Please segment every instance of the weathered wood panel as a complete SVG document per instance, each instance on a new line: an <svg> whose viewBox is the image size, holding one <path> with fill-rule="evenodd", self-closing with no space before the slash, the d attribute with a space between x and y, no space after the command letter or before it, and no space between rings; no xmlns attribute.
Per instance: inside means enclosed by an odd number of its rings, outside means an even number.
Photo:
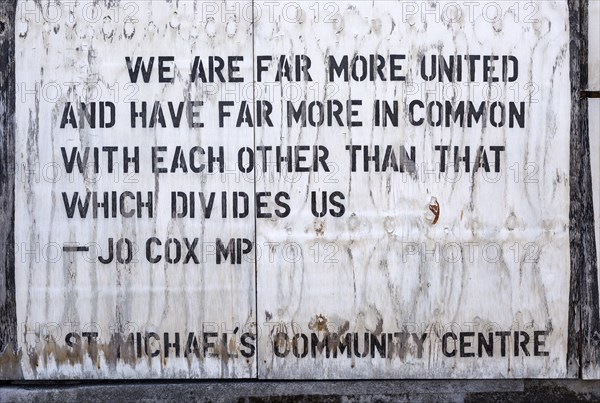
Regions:
<svg viewBox="0 0 600 403"><path fill-rule="evenodd" d="M2 86L2 169L3 223L11 222L12 193L16 184L16 276L12 275L11 242L7 242L0 292L4 291L2 344L19 334L23 368L4 370L20 356L2 355L2 377L38 378L259 377L267 378L532 377L596 376L598 308L596 267L589 263L593 234L590 221L591 189L586 123L570 117L588 112L578 93L586 84L579 57L586 52L579 2L452 3L372 2L94 2L22 1L10 30L16 28L16 153L11 153L11 88ZM17 320L10 284L16 278ZM2 237L10 241L12 225L2 227Z"/></svg>
<svg viewBox="0 0 600 403"><path fill-rule="evenodd" d="M273 87L275 125L256 129L257 153L271 165L271 171L257 180L257 190L282 194L288 208L257 222L257 244L268 250L258 262L258 319L265 330L259 342L259 375L266 378L528 377L566 377L569 285L569 156L570 110L568 8L566 2L514 3L481 3L476 10L464 3L356 2L315 3L280 3L274 21L256 20L256 54L273 56L258 93L266 93ZM483 121L467 123L442 111L446 107L455 111L468 103L486 108L499 101L509 110L523 107L523 122L499 121L492 110ZM262 150L302 146L306 149L292 149L293 166L309 167L300 173L275 153L267 155ZM291 79L277 83L276 69L283 54L293 65ZM391 112L386 125L374 110L376 100L388 101ZM488 76L480 64L487 54L499 57L495 72ZM344 57L348 57L349 79L340 78ZM443 56L449 75L436 64ZM299 111L304 100L308 109L305 117ZM456 65L468 66L461 76ZM479 159L485 151L488 164ZM512 56L519 62L513 71Z"/></svg>
<svg viewBox="0 0 600 403"><path fill-rule="evenodd" d="M589 52L588 63L588 82L589 88L597 90L600 86L600 26L596 23L600 17L600 2L592 0L588 2L589 11L588 9L588 48ZM594 133L591 129L590 132Z"/></svg>
<svg viewBox="0 0 600 403"><path fill-rule="evenodd" d="M595 222L595 231L597 267L600 266L600 100L596 99L588 99L590 157L593 195L594 199L593 202ZM597 23L600 19L600 1L589 1L588 22L588 56L587 60L588 72L588 78L587 89L598 91L600 90L600 25ZM600 334L596 333L592 338L595 347L596 353L591 356L595 358L595 361L585 367L583 372L584 378L595 379L600 378L600 338ZM600 321L600 311L596 310L595 315L592 313L592 323L596 324L593 330L600 330L597 325ZM596 284L600 284L600 278Z"/></svg>
<svg viewBox="0 0 600 403"><path fill-rule="evenodd" d="M0 289L0 377L11 376L20 377L19 355L17 353L17 328L14 271L14 166L14 134L15 89L14 52L14 30L15 2L8 1L0 3L0 63L1 67L0 72L0 224Z"/></svg>
<svg viewBox="0 0 600 403"><path fill-rule="evenodd" d="M600 170L600 100L596 99L588 99L589 117L589 130L591 166L594 194L595 229L596 249L597 263L600 255L600 247L599 243L600 235ZM600 351L600 333L597 333L600 327L597 322L600 322L600 311L591 309L590 319L593 330L591 340L594 346L592 350ZM600 354L596 353L591 356L596 358L596 362L588 367L584 372L585 378L592 379L600 379ZM600 277L596 284L600 284ZM596 267L600 265L599 261ZM598 295L598 290L595 294Z"/></svg>
<svg viewBox="0 0 600 403"><path fill-rule="evenodd" d="M136 1L98 2L19 1L16 22L16 81L19 85L16 118L16 228L15 237L18 335L24 377L33 379L194 377L239 378L256 376L254 351L255 279L254 264L239 254L254 242L253 183L234 171L238 148L253 146L253 129L236 127L234 120L219 121L219 105L242 94L237 78L252 79L252 20L240 15L251 2Z"/></svg>
<svg viewBox="0 0 600 403"><path fill-rule="evenodd" d="M600 364L600 345L598 336L600 332L600 316L597 262L595 241L591 163L590 135L588 121L588 70L589 42L587 37L588 29L588 1L570 1L570 16L571 38L570 44L571 58L571 79L572 117L571 121L570 222L571 264L571 282L569 316L569 372L573 374L576 370L580 377L587 378L596 371Z"/></svg>

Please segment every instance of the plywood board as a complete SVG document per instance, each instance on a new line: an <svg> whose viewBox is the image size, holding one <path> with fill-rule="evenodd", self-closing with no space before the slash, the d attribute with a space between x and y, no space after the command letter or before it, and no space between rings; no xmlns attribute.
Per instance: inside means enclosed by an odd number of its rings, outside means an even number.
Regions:
<svg viewBox="0 0 600 403"><path fill-rule="evenodd" d="M566 377L569 297L569 135L571 107L569 12L566 1L505 2L277 2L257 1L47 2L21 1L17 6L16 34L15 273L18 334L23 376L30 379L93 378L215 378L306 379Z"/></svg>
<svg viewBox="0 0 600 403"><path fill-rule="evenodd" d="M257 221L257 244L264 249L258 264L258 322L264 329L259 341L259 376L267 378L424 378L563 377L566 373L567 313L569 293L569 122L570 106L567 2L467 3L358 2L280 3L273 21L262 19L256 22L256 53L267 56L255 69L264 72L258 93L273 94L273 124L256 129L257 160L266 159L267 172L257 179L257 191L279 194L287 208ZM277 75L278 65L285 74L289 62L290 75Z"/></svg>
<svg viewBox="0 0 600 403"><path fill-rule="evenodd" d="M235 126L235 120L219 121L219 108L242 92L240 88L252 78L252 20L241 16L244 9L252 11L251 2L107 2L48 2L20 1L17 9L16 66L18 88L16 142L16 275L19 345L23 352L23 375L27 378L135 378L178 377L244 378L256 376L255 345L255 264L246 258L254 242L254 183L235 173L238 149L253 146L253 129Z"/></svg>

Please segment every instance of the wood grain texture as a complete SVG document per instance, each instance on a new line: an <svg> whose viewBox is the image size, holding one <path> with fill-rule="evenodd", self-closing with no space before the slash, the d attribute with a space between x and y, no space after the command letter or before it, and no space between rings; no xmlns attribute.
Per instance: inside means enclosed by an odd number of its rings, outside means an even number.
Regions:
<svg viewBox="0 0 600 403"><path fill-rule="evenodd" d="M580 98L579 91L588 88L588 1L570 1L571 49L571 72L573 116L571 123L571 208L570 212L571 228L571 271L570 326L569 357L572 362L570 370L573 374L577 367L582 378L597 378L600 374L600 316L597 259L596 252L592 178L590 156L590 134L588 122L588 100ZM578 351L579 360L575 361L575 350Z"/></svg>
<svg viewBox="0 0 600 403"><path fill-rule="evenodd" d="M97 3L107 19L84 18L79 7L76 20L14 19L14 3L0 3L0 22L11 21L0 34L0 198L2 210L0 233L0 346L10 349L0 357L1 379L132 378L388 378L600 377L600 318L590 156L587 102L577 95L587 85L587 0L561 1L515 2L536 8L503 9L503 17L493 23L479 9L474 18L449 23L415 13L405 2L228 2L178 1ZM435 101L441 92L386 82L331 82L326 73L328 56L407 53L403 74L418 78L418 58L424 55L486 54L518 56L520 63L519 91L502 83L500 100L532 99L529 84L537 85L536 102L528 102L525 129L482 127L415 127L407 123L407 100ZM39 180L54 163L62 164L60 146L139 146L145 158L150 146L224 146L226 162L237 161L239 148L253 148L257 167L245 177L231 164L224 175L148 175L147 164L138 177L104 177L97 183L75 174L57 181ZM127 121L130 100L165 101L204 99L208 127L202 130L129 128L58 130L66 99L85 100L92 95L75 87L53 98L52 85L69 83L91 82L113 98L118 87L117 120ZM43 255L54 242L104 243L108 237L134 239L142 254L148 237L197 237L206 244L208 261L196 266L139 263L104 265L71 256L56 262ZM367 118L362 127L287 127L286 101L302 102L361 99L360 117L375 99L400 100L401 125L383 129ZM154 191L156 216L152 219L65 220L61 191ZM547 331L548 357L516 356L513 336L506 340L508 354L500 356L500 338L496 335L492 357L444 357L440 348L444 334L476 333L524 331L532 339L535 331ZM424 164L435 159L434 144L454 146L505 145L507 149L500 179L471 173L456 179ZM171 219L170 191L241 192L251 195L248 218ZM250 86L202 86L187 79L194 55L244 56L240 74L250 83L259 70L255 56L272 56L263 81ZM207 358L165 356L162 335L158 357L136 357L115 334L179 333L184 346L189 332L211 333ZM416 172L350 172L347 146L415 147L418 163ZM260 147L299 147L327 146L331 171L279 172L272 160L262 173ZM123 56L174 55L180 69L174 85L146 84L130 86ZM270 101L275 126L218 128L215 111L221 100ZM254 241L254 257L228 267L214 264L215 237L244 237ZM312 58L312 82L276 83L273 74L282 55L294 64L302 54ZM345 213L340 217L315 217L311 212L311 192L344 193ZM290 216L252 217L260 209L273 212L281 207L270 198L263 207L255 205L254 193L289 194ZM256 335L257 353L248 359L229 355L248 348L238 340L242 331ZM65 346L67 329L77 329L81 349ZM26 85L17 112L15 154L15 82ZM489 100L493 95L476 92L468 85L463 99ZM83 331L101 331L98 344L87 343ZM43 12L43 3L25 0L30 13ZM14 178L15 161L32 172ZM8 347L16 341L19 323L21 356ZM478 354L476 344L466 345L467 353ZM232 343L220 342L223 333L230 334ZM15 237L15 180L18 224ZM116 357L117 346L130 352ZM350 341L347 350L340 349L340 341ZM418 1L416 8L436 6ZM15 273L15 244L19 254Z"/></svg>
<svg viewBox="0 0 600 403"><path fill-rule="evenodd" d="M333 100L361 99L363 107L356 108L364 119L362 127L296 125L257 129L257 146L324 145L330 150L330 162L338 167L329 179L324 172L296 175L293 181L279 172L259 180L256 188L268 191L285 189L292 196L290 217L257 221L257 243L277 245L273 262L258 262L258 320L269 326L269 337L260 339L259 375L268 378L335 378L567 377L566 359L569 265L569 95L568 9L566 2L535 2L538 11L532 21L516 20L510 12L493 25L481 15L452 24L417 13L411 16L398 2L335 2L338 7L328 23L314 17L314 9L302 4L302 21L290 22L284 16L273 23L256 22L257 50L271 49L271 55L308 55L313 62L312 79L321 86L317 92L307 83L294 103ZM530 82L539 85L538 101L527 105L526 128L434 127L409 125L407 105L416 98L426 101L446 99L433 89L429 95L422 88L418 61L425 55L487 54L514 55L519 59L520 86ZM528 330L550 331L546 341L549 357L502 356L497 337L493 357L468 357L477 353L476 346L449 358L442 352L446 333ZM501 180L492 181L472 172L458 179L436 174L434 144L457 146L506 145ZM326 57L388 55L406 54L403 73L421 89L412 94L401 82L328 80ZM363 171L351 172L346 146L415 146L418 170L414 173ZM345 212L341 217L311 215L311 192L343 192ZM400 99L400 127L377 127L369 112L374 99ZM530 162L540 169L534 183L506 176L512 166L526 167ZM540 247L535 263L523 256L515 260L512 252L515 244L524 248L530 242ZM275 116L286 116L287 99L283 95L275 100ZM499 261L481 252L491 246L501 249ZM470 242L481 248L470 255L466 248ZM510 101L514 95L502 93L501 100ZM434 220L429 210L442 213ZM477 93L471 100L480 101L483 95ZM453 100L468 98L464 93Z"/></svg>
<svg viewBox="0 0 600 403"><path fill-rule="evenodd" d="M592 185L594 200L595 228L597 267L600 263L600 99L588 99L589 133ZM588 78L587 87L592 90L600 91L600 25L596 23L600 18L600 2L596 1L589 1L588 24L588 51L589 56L587 61L588 67ZM596 379L600 378L600 371L599 366L597 363L587 368L587 377ZM600 311L599 309L596 318L600 317ZM599 357L598 352L594 356ZM598 275L600 279L600 273Z"/></svg>
<svg viewBox="0 0 600 403"><path fill-rule="evenodd" d="M16 1L7 1L0 4L0 63L1 67L0 72L0 221L3 225L0 225L0 351L16 349L17 331L15 292L14 271L14 171L15 162L14 157L15 132L14 127L15 99L14 26L15 7ZM11 370L4 366L8 364L4 362L2 372Z"/></svg>
<svg viewBox="0 0 600 403"><path fill-rule="evenodd" d="M244 343L255 322L254 262L230 251L220 264L217 259L218 238L225 247L237 245L237 239L254 239L253 182L235 174L238 148L254 145L252 128L237 128L231 119L219 127L218 104L243 92L235 83L221 83L218 78L207 84L191 73L197 56L209 69L209 57L239 56L237 77L252 76L252 21L240 17L242 6L250 2L236 2L239 9L225 13L226 2L159 1L78 3L71 12L63 2L21 2L17 44L17 79L28 91L17 109L16 163L26 169L16 185L16 242L22 253L17 262L17 316L21 331L20 347L26 355L22 362L26 379L97 378L247 378L256 376L256 361ZM78 114L82 101L90 112L93 100L114 103L114 127L91 126L82 117L62 125L70 101ZM94 199L85 218L77 208L69 219L65 202L79 194L84 200L89 192L98 192L98 203L104 203L104 192L117 192L117 203L127 191L126 201L115 208L100 207L96 218ZM147 67L154 56L154 67L147 82L131 77L125 58L131 57L131 71L141 57ZM76 166L69 174L66 161L78 151L83 155L89 146L90 162L82 174ZM232 217L234 192L249 194L246 216ZM170 58L164 63L169 81L159 81L159 57ZM195 199L193 216L189 202L186 216L179 192ZM204 216L200 194L214 207L210 217ZM65 245L90 246L89 252L66 252ZM93 169L94 147L99 147L100 171ZM102 147L119 147L111 163ZM133 157L137 146L139 171L124 159ZM162 115L151 115L157 101L162 104ZM219 157L223 149L222 161L208 161L210 152ZM115 254L110 263L102 264L98 256L109 259L110 250ZM177 128L172 115L181 117ZM192 111L187 108L191 101L197 102ZM142 102L146 102L146 115L142 115ZM131 107L136 109L134 128Z"/></svg>

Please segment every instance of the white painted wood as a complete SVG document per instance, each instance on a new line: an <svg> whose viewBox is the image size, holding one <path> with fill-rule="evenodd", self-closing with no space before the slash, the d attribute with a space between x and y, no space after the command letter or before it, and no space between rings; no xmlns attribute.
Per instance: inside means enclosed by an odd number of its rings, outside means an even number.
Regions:
<svg viewBox="0 0 600 403"><path fill-rule="evenodd" d="M466 2L453 9L446 3L355 2L280 4L274 21L261 20L256 23L256 55L309 55L313 82L259 83L263 92L274 86L275 127L256 128L257 146L324 145L329 151L330 175L320 171L286 176L276 172L257 179L257 191L276 192L284 190L291 196L289 217L257 220L257 244L264 249L258 264L258 321L264 330L259 345L259 376L267 378L420 378L565 377L569 281L569 130L570 100L567 2L515 3L518 10L510 10L511 3L478 3L471 13ZM455 101L474 101L526 102L525 128L491 127L438 127L410 125L408 107L411 101L452 100L451 87L444 93L420 77L420 58L424 55L512 55L519 59L517 86L500 82L498 95L483 91L481 74L471 84L459 83ZM361 127L288 127L279 116L285 116L286 97L295 88L299 93L295 102L362 100L357 119L365 124ZM401 72L414 87L402 82L327 82L325 58L377 54L388 60L390 54L405 54ZM440 174L434 146L505 146L500 173ZM349 152L344 148L351 145L416 147L417 171L414 175L395 172L350 172ZM312 214L310 192L343 192L344 216L315 218ZM375 128L371 106L375 99L400 100L400 127ZM515 357L513 332L525 331L533 341L533 331L549 331L543 349L548 356L527 355L519 347ZM495 335L492 356L477 357L477 333L510 332L505 357L500 352L501 337ZM464 352L476 357L443 356L442 339L447 332L459 337L462 331ZM364 351L363 336L385 337L386 353L367 351L366 357L356 357L354 338L357 334L359 354ZM333 335L351 334L351 358L340 352ZM312 358L313 334L318 342L329 336L329 347L338 353L327 358L325 345L319 343ZM405 331L425 338L422 352L412 336L405 340L394 334ZM436 225L430 208L439 204L440 215ZM454 352L454 343L449 343L448 353ZM494 6L502 9L495 19ZM526 89L536 88L528 97Z"/></svg>
<svg viewBox="0 0 600 403"><path fill-rule="evenodd" d="M570 104L567 1L467 3L349 2L120 2L117 9L82 1L70 13L54 2L23 1L17 26L17 105L16 268L17 312L25 378L71 378L244 377L277 378L422 378L565 377L569 268L569 132ZM411 125L407 108L414 101L488 102L524 102L524 128L475 124L472 128ZM485 86L481 63L476 63L476 78L445 87L420 79L420 58L434 55L515 56L520 63L516 82ZM88 191L153 191L155 214L152 218L67 219L61 194ZM66 174L60 147L140 147L140 174L128 176L103 173L97 181ZM157 128L129 128L130 101L202 100L199 118L204 128ZM175 146L224 147L225 174L152 173L151 147L166 145L164 167ZM77 85L68 92L69 83L93 83L116 108L115 127L103 129L60 128L66 101L93 101L95 94ZM414 173L364 171L362 150L357 154L359 169L351 173L348 146L383 147L392 146L398 159L401 146L416 148ZM67 242L99 243L106 257L106 239L126 237L140 245L137 262L105 265L86 261L84 252L63 254L55 263L53 253ZM327 57L382 55L386 81L345 82L327 79ZM498 172L441 172L435 145L474 149L485 145L492 171L496 163L492 147L503 147ZM146 258L146 241L150 238L199 238L198 255L204 249L206 261L199 264L150 264ZM301 101L340 101L342 125L303 128L294 123L288 127L286 109L288 99L297 107ZM244 82L204 85L189 82L194 57L243 56L234 75ZM124 56L174 56L175 83L158 83L155 70L150 83L131 84ZM171 218L171 191L217 192L212 218ZM216 264L215 239L247 239L255 243L239 264ZM311 211L311 192L327 192L346 209L340 217L314 217ZM249 194L248 215L241 218L221 217L220 192ZM398 127L376 127L372 107L375 99L399 102ZM278 145L287 159L287 146L310 162L315 154L327 162L328 171L317 161L318 172L302 172L276 156ZM310 82L295 65L290 74L300 80L276 82L280 56L301 64L310 58ZM263 101L264 119L235 123L243 101ZM117 358L113 333L134 334L134 348ZM137 356L137 335L156 334L148 352L160 350L158 357ZM338 358L325 358L327 347L317 343L314 358L309 344L305 358L303 336L321 343L327 336ZM201 358L183 356L189 332L197 336ZM493 352L477 357L478 333L486 338L493 331ZM244 174L237 163L240 149L244 157L255 154L255 170ZM364 338L383 340L386 345L361 356ZM181 357L174 357L176 347L165 347L164 334L180 336ZM396 75L407 80L391 82L389 54L398 54ZM233 101L223 127L218 127L221 101ZM349 350L340 352L333 333L350 338ZM346 100L362 101L348 119ZM538 349L549 356L534 355L534 332L538 331ZM513 337L517 331L530 356ZM348 128L347 119L364 124ZM502 77L500 63L493 77ZM218 343L225 332L228 342Z"/></svg>

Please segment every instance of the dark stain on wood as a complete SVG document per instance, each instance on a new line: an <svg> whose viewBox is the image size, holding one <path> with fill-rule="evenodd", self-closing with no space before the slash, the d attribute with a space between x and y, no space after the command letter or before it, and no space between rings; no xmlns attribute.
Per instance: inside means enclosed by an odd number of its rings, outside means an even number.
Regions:
<svg viewBox="0 0 600 403"><path fill-rule="evenodd" d="M570 251L571 267L567 361L569 377L584 377L587 370L600 367L600 314L598 292L598 275L594 233L594 219L589 136L587 99L580 99L580 90L587 88L588 22L588 0L569 0L571 83L571 98L572 104L570 150Z"/></svg>
<svg viewBox="0 0 600 403"><path fill-rule="evenodd" d="M20 363L21 354L17 352L17 327L15 285L14 220L15 209L14 205L15 185L14 178L15 156L15 126L14 122L15 108L15 23L16 0L0 2L0 67L0 123L0 368L0 373L3 378L22 378Z"/></svg>

